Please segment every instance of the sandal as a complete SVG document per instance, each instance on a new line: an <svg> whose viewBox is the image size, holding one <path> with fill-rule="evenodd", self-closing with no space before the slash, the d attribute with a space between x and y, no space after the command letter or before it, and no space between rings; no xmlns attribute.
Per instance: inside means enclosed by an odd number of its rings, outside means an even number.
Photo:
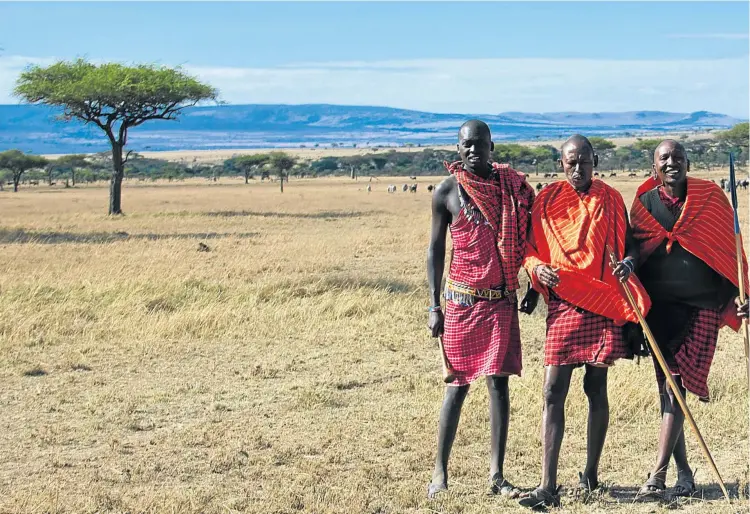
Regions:
<svg viewBox="0 0 750 514"><path fill-rule="evenodd" d="M577 497L581 496L586 497L592 494L599 489L599 485L600 485L598 481L593 483L586 479L584 477L583 473L579 472L579 481L577 485L572 488L568 493L572 496Z"/></svg>
<svg viewBox="0 0 750 514"><path fill-rule="evenodd" d="M529 508L533 510L545 510L549 507L559 507L560 505L559 486L554 493L549 492L541 487L538 487L530 492L523 495L519 502L521 506Z"/></svg>
<svg viewBox="0 0 750 514"><path fill-rule="evenodd" d="M495 475L490 481L490 494L495 495L499 494L509 498L514 499L520 496L521 492L517 487L504 478Z"/></svg>
<svg viewBox="0 0 750 514"><path fill-rule="evenodd" d="M638 492L636 498L645 498L662 500L665 499L666 491L666 485L664 480L654 477L653 478L649 472L649 477L645 484L641 488Z"/></svg>
<svg viewBox="0 0 750 514"><path fill-rule="evenodd" d="M677 497L690 497L694 495L696 491L696 487L693 473L685 471L687 472L678 472L678 479L675 484L673 489L672 496Z"/></svg>

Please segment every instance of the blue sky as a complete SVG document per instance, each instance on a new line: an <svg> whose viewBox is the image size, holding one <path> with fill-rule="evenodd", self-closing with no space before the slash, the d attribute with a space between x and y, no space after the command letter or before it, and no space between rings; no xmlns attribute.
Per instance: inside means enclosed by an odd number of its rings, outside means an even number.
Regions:
<svg viewBox="0 0 750 514"><path fill-rule="evenodd" d="M748 2L637 2L395 3L391 2L163 3L4 3L0 4L0 103L16 103L10 94L16 76L24 65L85 56L93 60L142 61L178 65L218 87L229 103L324 103L380 105L442 112L491 113L506 111L619 111L626 110L715 111L742 117L749 116ZM89 30L77 28L81 20L87 20ZM116 19L124 25L108 29Z"/></svg>

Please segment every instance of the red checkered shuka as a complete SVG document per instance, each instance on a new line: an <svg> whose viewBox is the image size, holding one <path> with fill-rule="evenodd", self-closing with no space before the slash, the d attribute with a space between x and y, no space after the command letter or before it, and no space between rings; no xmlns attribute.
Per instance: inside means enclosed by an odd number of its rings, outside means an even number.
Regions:
<svg viewBox="0 0 750 514"><path fill-rule="evenodd" d="M715 352L718 337L718 333L722 323L722 312L717 309L696 309L686 331L678 337L685 337L682 341L673 341L665 345L657 341L672 374L680 376L683 385L687 390L699 397L701 401L708 402L710 397L707 382L709 373ZM658 384L661 390L666 379L657 362L653 359ZM679 345L677 351L673 353L670 349Z"/></svg>
<svg viewBox="0 0 750 514"><path fill-rule="evenodd" d="M517 304L515 300L502 299L498 300L478 300L471 306L461 305L449 299L446 304L443 342L446 356L456 372L456 380L450 385L457 386L468 385L482 375L521 374L522 360ZM463 209L450 226L453 248L453 256L448 276L453 280L474 288L490 288L502 286L505 282L496 244L495 233L491 226L482 222L478 224L468 220Z"/></svg>
<svg viewBox="0 0 750 514"><path fill-rule="evenodd" d="M577 307L553 294L549 296L544 365L558 366L591 364L598 365L613 365L616 359L632 357L632 353L624 340L621 327L617 326L613 320Z"/></svg>
<svg viewBox="0 0 750 514"><path fill-rule="evenodd" d="M492 163L493 172L489 178L483 178L465 170L460 160L452 163L444 162L445 167L458 181L495 232L495 237L500 255L500 265L503 267L507 288L514 291L520 287L517 276L525 255L527 234L530 221L530 213L535 194L533 189L525 179L525 175L511 168L506 164Z"/></svg>

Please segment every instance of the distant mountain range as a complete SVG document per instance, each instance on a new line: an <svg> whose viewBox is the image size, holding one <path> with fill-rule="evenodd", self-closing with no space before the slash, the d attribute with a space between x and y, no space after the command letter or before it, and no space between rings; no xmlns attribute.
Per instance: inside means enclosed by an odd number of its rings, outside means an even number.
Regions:
<svg viewBox="0 0 750 514"><path fill-rule="evenodd" d="M641 135L710 129L725 129L745 120L710 112L677 113L654 111L585 113L568 112L544 113L507 112L498 114L442 114L381 107L324 105L227 105L188 108L179 121L152 121L131 130L128 148L138 151L238 148L321 146L427 145L454 143L459 125L469 118L479 118L491 125L494 141L558 139L575 132L604 136ZM43 106L17 105L0 105L0 151L15 148L32 153L87 153L108 150L107 142L100 130L75 122L65 123L54 120L59 111Z"/></svg>

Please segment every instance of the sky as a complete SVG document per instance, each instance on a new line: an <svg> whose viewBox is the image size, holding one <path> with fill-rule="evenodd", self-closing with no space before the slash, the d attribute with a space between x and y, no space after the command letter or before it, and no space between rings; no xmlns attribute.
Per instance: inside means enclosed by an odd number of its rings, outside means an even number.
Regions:
<svg viewBox="0 0 750 514"><path fill-rule="evenodd" d="M93 61L148 62L181 67L217 88L227 103L376 105L445 113L492 114L509 111L542 112L576 111L581 112L652 110L683 112L706 110L748 119L750 83L749 34L750 16L748 2L318 2L120 2L0 2L0 103L18 103L11 90L18 75L28 64L49 64L56 60L84 57Z"/></svg>

